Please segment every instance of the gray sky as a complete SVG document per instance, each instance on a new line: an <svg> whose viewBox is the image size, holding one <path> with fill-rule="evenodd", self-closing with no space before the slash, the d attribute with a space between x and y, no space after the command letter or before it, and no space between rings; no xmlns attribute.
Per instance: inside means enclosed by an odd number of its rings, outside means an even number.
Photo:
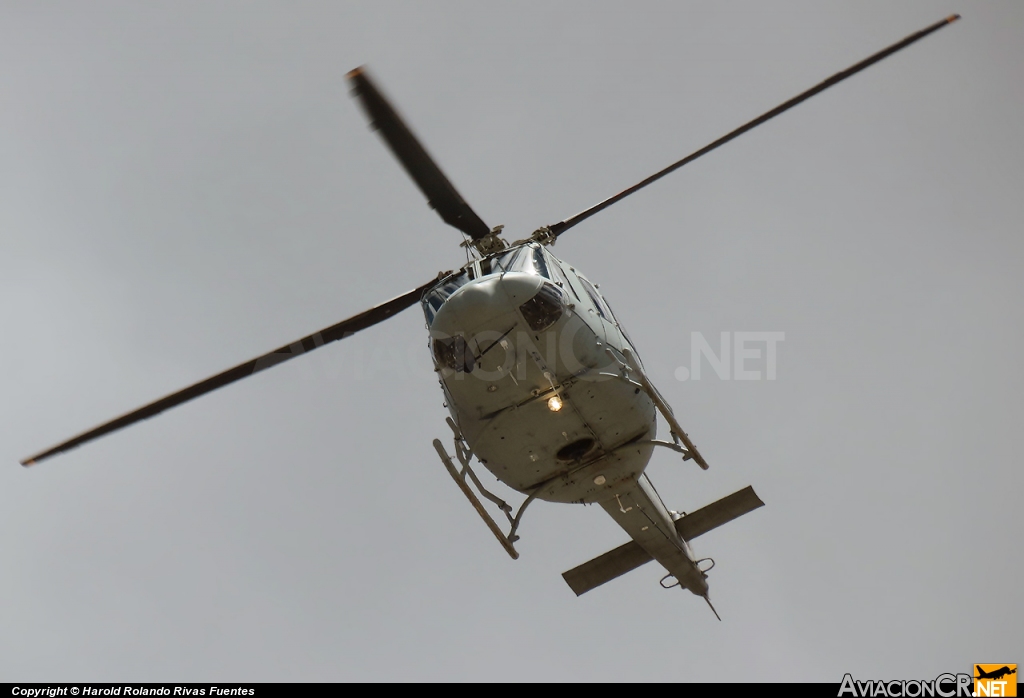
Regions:
<svg viewBox="0 0 1024 698"><path fill-rule="evenodd" d="M1022 285L1024 5L1009 3L542 3L5 3L0 6L0 457L0 675L8 680L820 680L932 677L980 662L1024 662L1019 437L1024 410ZM448 433L418 310L27 471L16 460L124 411L397 295L460 263L459 235L434 216L347 94L344 73L366 63L471 205L512 239L592 205L848 65L956 10L965 18L579 226L552 249L600 284L640 348L649 371L712 466L708 473L658 453L648 472L671 508L692 510L751 483L768 506L695 542L696 552L718 560L709 582L722 623L694 596L658 588L659 571L651 565L576 599L559 574L626 540L599 507L534 504L521 528L520 561L508 560L445 473L429 442ZM675 368L689 365L691 331L715 340L722 331L783 331L776 381L675 380Z"/></svg>

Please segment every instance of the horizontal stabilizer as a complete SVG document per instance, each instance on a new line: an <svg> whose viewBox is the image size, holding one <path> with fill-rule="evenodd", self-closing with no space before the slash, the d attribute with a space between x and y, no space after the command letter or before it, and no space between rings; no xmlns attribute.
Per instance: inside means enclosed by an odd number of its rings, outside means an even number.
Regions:
<svg viewBox="0 0 1024 698"><path fill-rule="evenodd" d="M622 545L561 575L578 596L620 576L652 560L651 556L634 540ZM677 530L684 539L689 541L740 516L764 505L750 486L679 519L675 523Z"/></svg>
<svg viewBox="0 0 1024 698"><path fill-rule="evenodd" d="M764 505L752 488L749 487L727 496L690 514L679 519L675 523L676 529L685 540L689 541Z"/></svg>
<svg viewBox="0 0 1024 698"><path fill-rule="evenodd" d="M563 574L563 578L578 596L642 565L653 559L639 544L632 540Z"/></svg>

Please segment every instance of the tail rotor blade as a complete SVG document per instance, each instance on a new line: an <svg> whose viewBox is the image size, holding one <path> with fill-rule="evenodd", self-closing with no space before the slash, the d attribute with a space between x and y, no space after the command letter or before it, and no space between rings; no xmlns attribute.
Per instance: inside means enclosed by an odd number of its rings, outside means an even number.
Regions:
<svg viewBox="0 0 1024 698"><path fill-rule="evenodd" d="M369 77L363 67L352 70L347 76L353 88L353 92L368 115L374 128L378 129L388 146L428 200L430 206L435 209L445 222L477 240L487 235L491 230L470 207L442 172L436 163Z"/></svg>

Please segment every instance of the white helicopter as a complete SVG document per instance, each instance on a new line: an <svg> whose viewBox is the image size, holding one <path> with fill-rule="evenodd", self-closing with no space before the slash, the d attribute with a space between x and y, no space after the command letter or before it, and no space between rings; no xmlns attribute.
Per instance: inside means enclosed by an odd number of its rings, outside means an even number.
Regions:
<svg viewBox="0 0 1024 698"><path fill-rule="evenodd" d="M959 18L953 14L833 76L633 186L565 220L537 230L529 237L510 244L501 237L502 226L490 228L466 203L361 67L347 74L354 93L391 150L443 220L467 236L462 244L473 257L457 271L444 272L413 290L348 319L223 372L110 421L22 461L26 467L287 360L370 327L419 302L430 334L429 344L450 415L446 420L454 435L455 463L439 439L432 442L443 464L507 552L518 559L514 545L523 513L532 500L600 505L633 540L562 575L577 596L654 559L667 570L662 587L680 586L710 602L707 574L715 562L695 557L689 541L764 504L750 486L687 515L668 510L644 471L656 447L669 448L707 471L708 465L651 382L630 339L596 286L548 250L563 233L601 210L792 107ZM527 496L517 511L485 488L470 465L474 458L507 486ZM505 534L486 510L469 483L506 515L511 529ZM671 440L656 439L658 412L668 424Z"/></svg>

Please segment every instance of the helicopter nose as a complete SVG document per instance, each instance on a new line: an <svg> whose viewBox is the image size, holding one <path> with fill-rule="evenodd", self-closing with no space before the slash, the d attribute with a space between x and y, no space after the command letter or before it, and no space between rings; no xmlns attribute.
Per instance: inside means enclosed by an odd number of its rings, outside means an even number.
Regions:
<svg viewBox="0 0 1024 698"><path fill-rule="evenodd" d="M450 297L438 311L431 326L432 330L452 335L462 332L471 332L483 329L494 329L489 326L495 324L498 319L513 313L522 305L534 297L543 286L543 280L535 275L524 273L511 272L500 275L489 276L466 284Z"/></svg>

